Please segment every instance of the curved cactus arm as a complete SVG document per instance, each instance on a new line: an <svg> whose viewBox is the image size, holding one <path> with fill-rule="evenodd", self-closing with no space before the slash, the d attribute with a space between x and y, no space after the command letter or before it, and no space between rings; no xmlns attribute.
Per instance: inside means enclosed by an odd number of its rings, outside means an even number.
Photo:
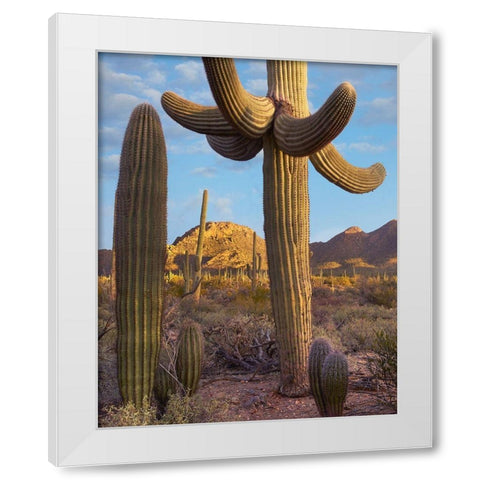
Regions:
<svg viewBox="0 0 480 480"><path fill-rule="evenodd" d="M207 140L212 149L224 157L234 160L241 161L245 161L254 158L263 147L263 142L261 138L257 139L250 139L241 135L227 136L221 136L207 135Z"/></svg>
<svg viewBox="0 0 480 480"><path fill-rule="evenodd" d="M248 138L260 138L269 128L273 119L275 111L275 107L273 102L270 98L254 96L246 91L240 83L233 59L225 58L203 58L204 65L210 87L214 98L225 119L241 134Z"/></svg>
<svg viewBox="0 0 480 480"><path fill-rule="evenodd" d="M312 155L327 145L338 136L348 123L354 110L356 101L356 93L354 88L349 82L344 82L336 88L320 109L316 113L304 118L295 118L285 109L276 117L274 125L274 137L281 150L290 155L299 157Z"/></svg>
<svg viewBox="0 0 480 480"><path fill-rule="evenodd" d="M329 144L323 149L309 157L312 164L317 171L328 180L348 192L360 194L372 191L381 185L386 175L385 169L381 163L374 164L367 168L356 167L347 162L333 145Z"/></svg>
<svg viewBox="0 0 480 480"><path fill-rule="evenodd" d="M173 92L166 92L162 95L161 102L162 106L167 114L174 120L184 127L197 133L217 135L231 135L236 133L233 127L225 120L218 107L206 107L184 99Z"/></svg>

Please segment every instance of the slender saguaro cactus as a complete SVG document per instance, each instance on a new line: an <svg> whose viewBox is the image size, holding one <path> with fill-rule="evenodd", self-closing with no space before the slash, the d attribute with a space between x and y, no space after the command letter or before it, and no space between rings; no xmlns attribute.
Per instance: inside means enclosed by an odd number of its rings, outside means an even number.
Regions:
<svg viewBox="0 0 480 480"><path fill-rule="evenodd" d="M256 253L256 232L253 232L252 258L252 266L247 265L247 274L251 281L251 285L252 291L255 291L257 284L257 279L261 269L261 255Z"/></svg>
<svg viewBox="0 0 480 480"><path fill-rule="evenodd" d="M186 249L184 256L184 265L183 274L185 283L184 292L187 295L190 291L190 266L189 253Z"/></svg>
<svg viewBox="0 0 480 480"><path fill-rule="evenodd" d="M206 223L206 218L208 198L208 190L204 190L203 195L200 219L199 230L199 234L197 242L197 246L195 262L194 280L193 284L194 286L193 296L194 300L198 302L200 298L201 285L202 277L202 271L201 267L203 255L204 236Z"/></svg>
<svg viewBox="0 0 480 480"><path fill-rule="evenodd" d="M115 255L116 314L118 326L118 377L121 394L125 403L132 402L139 407L151 396L160 346L162 310L164 294L164 271L166 259L166 246L167 164L165 143L159 116L151 105L141 104L133 110L125 133L120 162L120 169L115 201L113 250Z"/></svg>
<svg viewBox="0 0 480 480"><path fill-rule="evenodd" d="M305 396L309 390L307 370L308 347L311 340L311 282L309 274L309 229L308 160L312 162L315 169L331 182L350 192L363 193L373 190L383 182L385 170L380 163L367 168L358 168L349 164L331 143L348 123L355 105L356 95L354 88L348 83L342 83L315 114L309 115L307 96L307 63L292 61L267 61L268 91L265 97L252 96L243 87L238 77L233 59L221 58L203 58L205 70L217 107L204 107L186 100L171 92L163 93L162 106L173 119L188 129L207 135L207 141L216 152L227 158L242 161L252 159L263 147L264 153L263 169L264 185L264 225L271 292L271 298L279 349L281 377L280 392L288 396Z"/></svg>

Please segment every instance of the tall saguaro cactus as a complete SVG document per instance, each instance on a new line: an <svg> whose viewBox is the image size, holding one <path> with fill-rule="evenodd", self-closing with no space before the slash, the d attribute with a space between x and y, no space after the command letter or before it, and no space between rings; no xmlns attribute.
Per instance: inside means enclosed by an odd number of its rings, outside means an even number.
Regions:
<svg viewBox="0 0 480 480"><path fill-rule="evenodd" d="M331 143L347 124L355 107L356 95L354 88L348 83L342 83L315 114L309 115L307 96L307 63L294 61L267 61L268 91L265 97L252 96L243 87L238 77L233 59L221 58L203 58L205 70L217 107L204 107L186 100L171 92L166 92L162 97L162 106L171 117L186 128L206 135L210 146L218 153L227 158L242 161L252 159L263 147L264 153L263 171L264 177L264 226L271 291L271 296L279 349L281 377L280 392L289 396L303 396L309 391L307 369L308 348L311 338L311 285L309 271L309 229L308 160L312 162L315 169L331 182L352 193L366 193L378 187L385 177L385 170L380 163L367 168L358 168L351 165L343 158Z"/></svg>
<svg viewBox="0 0 480 480"><path fill-rule="evenodd" d="M139 407L151 396L160 347L162 310L164 291L163 279L166 256L167 163L165 142L159 117L152 105L142 104L133 109L124 138L120 162L120 169L115 201L114 226L115 277L116 293L116 313L118 328L118 377L121 394L125 403L132 402Z"/></svg>

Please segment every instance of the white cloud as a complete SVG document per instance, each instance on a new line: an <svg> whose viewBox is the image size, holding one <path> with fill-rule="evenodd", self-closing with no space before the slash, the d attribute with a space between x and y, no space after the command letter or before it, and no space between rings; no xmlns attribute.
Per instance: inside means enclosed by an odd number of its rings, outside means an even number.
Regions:
<svg viewBox="0 0 480 480"><path fill-rule="evenodd" d="M196 175L197 175L208 178L212 178L216 176L217 172L216 168L214 167L199 167L190 171L191 174Z"/></svg>
<svg viewBox="0 0 480 480"><path fill-rule="evenodd" d="M201 62L191 60L186 62L179 64L175 66L175 70L186 80L190 82L197 82L201 77L204 73L203 66Z"/></svg>
<svg viewBox="0 0 480 480"><path fill-rule="evenodd" d="M232 217L233 213L232 208L231 209L232 202L231 198L225 197L217 197L212 200L212 204L215 206L218 211L220 215L226 219L230 219Z"/></svg>
<svg viewBox="0 0 480 480"><path fill-rule="evenodd" d="M245 88L251 93L255 95L264 95L268 92L267 80L263 78L259 78L257 79L252 79L247 81L246 84Z"/></svg>
<svg viewBox="0 0 480 480"><path fill-rule="evenodd" d="M266 61L264 60L249 60L248 63L248 73L256 75L261 75L266 76L267 74L266 65Z"/></svg>
<svg viewBox="0 0 480 480"><path fill-rule="evenodd" d="M354 151L362 153L366 153L375 154L381 153L387 150L387 147L384 145L379 145L368 142L362 141L364 142L360 142L344 143L346 142L338 143L334 143L336 148L340 153L344 153L348 151Z"/></svg>
<svg viewBox="0 0 480 480"><path fill-rule="evenodd" d="M361 105L365 112L360 118L360 122L366 125L385 123L396 123L397 109L396 99L393 96L384 98L378 97L369 102L362 102Z"/></svg>
<svg viewBox="0 0 480 480"><path fill-rule="evenodd" d="M119 154L112 154L110 155L103 156L99 158L99 165L98 167L100 176L104 178L114 178L118 175L120 156Z"/></svg>
<svg viewBox="0 0 480 480"><path fill-rule="evenodd" d="M199 137L202 139L192 142L179 141L171 143L169 148L169 152L176 154L188 154L209 153L213 153L211 148L203 137Z"/></svg>
<svg viewBox="0 0 480 480"><path fill-rule="evenodd" d="M349 144L349 150L353 150L364 153L381 153L385 151L386 147L383 145L376 145L366 142L356 142L358 143L353 143Z"/></svg>

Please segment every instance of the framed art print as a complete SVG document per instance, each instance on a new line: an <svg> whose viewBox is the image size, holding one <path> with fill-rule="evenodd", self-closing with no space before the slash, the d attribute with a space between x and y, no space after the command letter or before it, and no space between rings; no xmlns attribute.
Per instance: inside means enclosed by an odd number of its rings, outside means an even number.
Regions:
<svg viewBox="0 0 480 480"><path fill-rule="evenodd" d="M430 34L58 14L50 19L50 190L49 459L58 466L134 463L431 447L432 440L431 331L432 322L431 235L432 230L431 43Z"/></svg>

